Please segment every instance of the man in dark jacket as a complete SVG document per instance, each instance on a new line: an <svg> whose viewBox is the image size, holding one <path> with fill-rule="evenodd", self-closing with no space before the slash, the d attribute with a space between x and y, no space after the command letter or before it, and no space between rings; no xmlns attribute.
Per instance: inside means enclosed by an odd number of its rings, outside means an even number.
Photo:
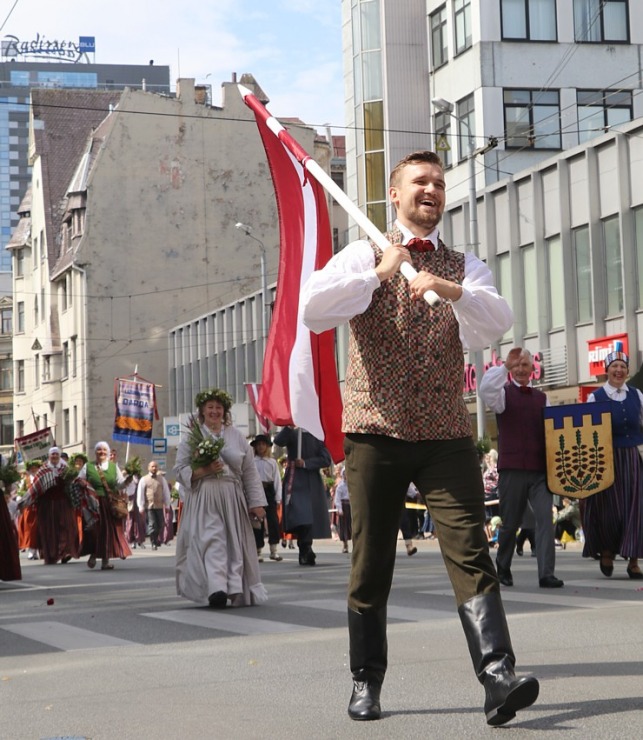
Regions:
<svg viewBox="0 0 643 740"><path fill-rule="evenodd" d="M322 442L306 431L291 427L286 427L274 438L274 445L287 448L288 460L283 482L284 531L292 534L297 538L299 551L299 564L314 566L316 562L316 556L312 548L314 538L330 538L330 522L328 510L328 501L320 470L332 464L331 455Z"/></svg>

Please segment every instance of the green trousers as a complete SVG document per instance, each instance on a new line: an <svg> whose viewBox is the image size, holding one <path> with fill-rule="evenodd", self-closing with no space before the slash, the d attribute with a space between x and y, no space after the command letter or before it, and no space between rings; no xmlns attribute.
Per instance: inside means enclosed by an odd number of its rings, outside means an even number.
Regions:
<svg viewBox="0 0 643 740"><path fill-rule="evenodd" d="M415 484L428 508L434 523L444 561L452 584L458 607L474 596L499 590L496 572L491 559L484 527L485 518L484 493L478 455L471 437L452 440L409 442L385 436L365 434L348 434L345 439L346 475L351 504L353 532L352 567L348 592L348 608L363 613L386 606L392 582L400 518L407 490L411 481Z"/></svg>

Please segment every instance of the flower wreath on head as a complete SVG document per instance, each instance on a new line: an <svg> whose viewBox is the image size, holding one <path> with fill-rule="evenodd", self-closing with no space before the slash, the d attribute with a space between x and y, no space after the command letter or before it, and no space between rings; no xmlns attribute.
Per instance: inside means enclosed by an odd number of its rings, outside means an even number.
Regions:
<svg viewBox="0 0 643 740"><path fill-rule="evenodd" d="M209 401L216 401L222 404L227 413L233 404L233 398L224 390L216 388L212 388L198 393L195 398L195 404L197 409L200 409L203 405Z"/></svg>

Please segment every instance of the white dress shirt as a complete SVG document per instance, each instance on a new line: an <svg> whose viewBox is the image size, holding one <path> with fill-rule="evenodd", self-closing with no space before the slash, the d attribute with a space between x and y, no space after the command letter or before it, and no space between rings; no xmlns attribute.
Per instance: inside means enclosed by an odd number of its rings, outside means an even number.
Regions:
<svg viewBox="0 0 643 740"><path fill-rule="evenodd" d="M277 462L273 457L262 457L255 455L254 460L260 478L262 482L273 483L275 491L275 503L281 502L282 496L282 483Z"/></svg>
<svg viewBox="0 0 643 740"><path fill-rule="evenodd" d="M322 270L312 273L303 287L301 298L301 309L303 322L312 332L319 333L345 323L366 310L370 304L374 293L381 284L375 270L375 255L371 244L363 239L349 244L331 259ZM460 338L465 348L482 349L494 341L512 325L513 313L506 301L499 295L494 285L493 276L487 265L471 253L465 253L465 271L461 297L456 301L451 302L460 330ZM414 235L400 223L395 223L403 235L403 245ZM439 232L437 228L427 236L437 247Z"/></svg>
<svg viewBox="0 0 643 740"><path fill-rule="evenodd" d="M480 397L490 410L497 414L501 414L505 411L506 405L505 386L508 381L509 372L503 363L502 365L489 367L485 373L480 384L478 391ZM520 387L521 386L512 379L513 384ZM550 405L548 397L546 401L546 406ZM533 387L530 381L527 386Z"/></svg>

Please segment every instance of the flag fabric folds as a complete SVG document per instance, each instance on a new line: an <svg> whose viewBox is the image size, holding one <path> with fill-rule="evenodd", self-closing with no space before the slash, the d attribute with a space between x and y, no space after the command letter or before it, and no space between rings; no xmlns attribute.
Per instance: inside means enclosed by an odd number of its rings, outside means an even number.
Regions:
<svg viewBox="0 0 643 740"><path fill-rule="evenodd" d="M158 419L154 384L135 377L134 379L128 378L116 378L115 383L115 400L116 412L112 439L137 444L151 445L153 422L154 418Z"/></svg>
<svg viewBox="0 0 643 740"><path fill-rule="evenodd" d="M259 399L261 391L261 384L251 383L246 383L245 386L248 397L260 426L261 431L267 435L270 431L270 419L264 416L259 412L258 407Z"/></svg>
<svg viewBox="0 0 643 740"><path fill-rule="evenodd" d="M331 330L317 335L307 329L300 318L299 303L301 288L311 273L323 267L332 256L332 242L326 197L322 186L308 174L303 164L310 157L286 130L277 123L278 133L273 133L268 123L275 121L260 101L253 94L246 94L243 101L253 110L267 156L275 189L280 229L280 253L276 299L264 360L262 388L258 405L259 413L267 417L276 425L295 425L303 428L324 442L336 463L344 458L341 426L342 404L335 359L335 331Z"/></svg>

